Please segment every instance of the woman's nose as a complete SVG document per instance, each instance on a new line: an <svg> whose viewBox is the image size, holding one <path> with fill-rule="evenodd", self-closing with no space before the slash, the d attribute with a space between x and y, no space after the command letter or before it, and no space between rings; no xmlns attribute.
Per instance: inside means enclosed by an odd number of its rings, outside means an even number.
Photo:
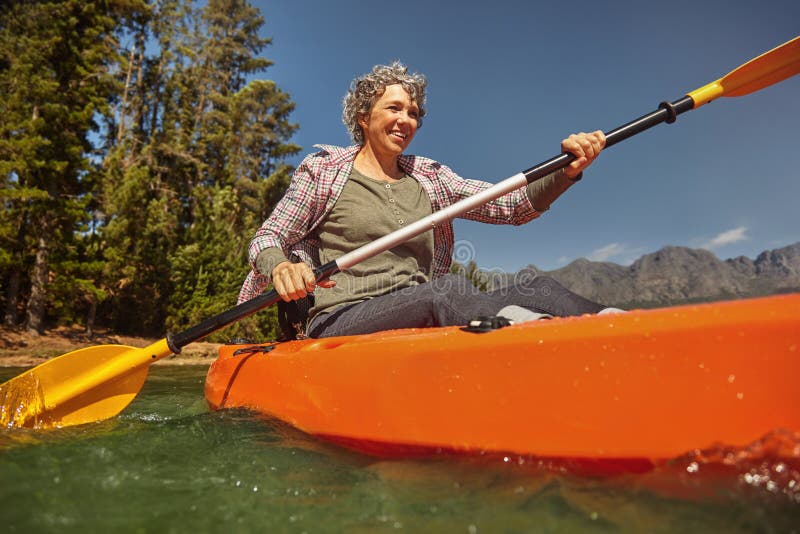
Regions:
<svg viewBox="0 0 800 534"><path fill-rule="evenodd" d="M400 122L407 123L411 122L414 120L410 114L406 111L401 111L398 117L398 121Z"/></svg>

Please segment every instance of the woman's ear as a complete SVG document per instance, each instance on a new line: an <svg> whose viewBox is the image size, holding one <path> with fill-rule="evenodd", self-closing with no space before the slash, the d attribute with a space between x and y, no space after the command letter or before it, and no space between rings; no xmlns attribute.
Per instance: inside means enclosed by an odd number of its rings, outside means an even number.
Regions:
<svg viewBox="0 0 800 534"><path fill-rule="evenodd" d="M357 117L357 123L362 129L366 130L368 127L368 115L366 114L359 114Z"/></svg>

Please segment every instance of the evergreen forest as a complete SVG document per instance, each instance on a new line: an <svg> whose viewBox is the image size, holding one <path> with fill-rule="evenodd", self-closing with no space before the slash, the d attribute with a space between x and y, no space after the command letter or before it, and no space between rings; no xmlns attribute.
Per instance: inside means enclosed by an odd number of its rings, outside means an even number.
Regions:
<svg viewBox="0 0 800 534"><path fill-rule="evenodd" d="M189 0L6 0L0 8L0 167L2 214L0 221L0 312L4 326L40 332L57 325L80 325L90 333L101 327L121 334L160 337L167 331L180 331L233 306L247 270L248 241L287 187L292 170L286 159L301 150L290 141L297 126L289 120L295 104L266 74L271 64L264 54L271 40L262 36L264 16L245 0L208 0L198 5ZM267 309L217 334L217 341L241 336L260 339L276 337L276 311Z"/></svg>

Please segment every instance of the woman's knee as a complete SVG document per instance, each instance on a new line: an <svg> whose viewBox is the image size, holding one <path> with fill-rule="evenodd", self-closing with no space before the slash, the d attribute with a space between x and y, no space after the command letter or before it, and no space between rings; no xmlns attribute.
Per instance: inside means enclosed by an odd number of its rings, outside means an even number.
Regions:
<svg viewBox="0 0 800 534"><path fill-rule="evenodd" d="M461 275L446 275L438 279L442 281L438 285L433 297L434 312L439 320L443 320L446 315L449 322L457 321L459 325L467 319L483 315L493 315L499 309L499 305L493 297L477 288L465 277Z"/></svg>

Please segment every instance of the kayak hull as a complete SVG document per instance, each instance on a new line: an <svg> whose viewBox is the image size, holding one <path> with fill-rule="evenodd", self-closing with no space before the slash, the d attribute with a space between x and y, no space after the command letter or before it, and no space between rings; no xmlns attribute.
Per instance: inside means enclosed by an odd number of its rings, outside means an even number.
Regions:
<svg viewBox="0 0 800 534"><path fill-rule="evenodd" d="M776 430L800 432L800 298L799 294L652 310L637 310L622 314L566 318L515 325L485 333L469 333L457 327L398 330L368 335L296 341L274 345L265 351L251 346L225 345L207 373L205 396L213 409L243 407L278 418L311 435L320 436L370 454L395 456L437 450L464 452L503 452L560 458L660 460L716 445L743 447Z"/></svg>

